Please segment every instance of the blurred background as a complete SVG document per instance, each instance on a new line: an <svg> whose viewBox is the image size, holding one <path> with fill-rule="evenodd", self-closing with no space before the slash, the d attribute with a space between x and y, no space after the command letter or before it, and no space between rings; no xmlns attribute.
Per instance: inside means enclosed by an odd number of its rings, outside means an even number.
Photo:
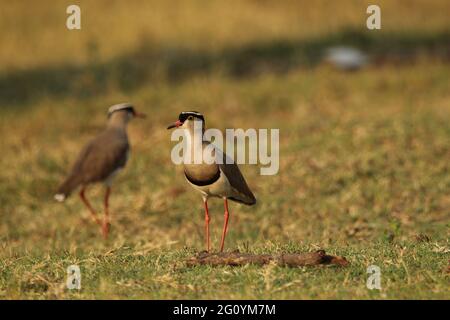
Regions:
<svg viewBox="0 0 450 320"><path fill-rule="evenodd" d="M267 242L346 246L356 246L377 241L414 241L419 238L445 242L449 235L450 181L449 164L450 118L450 3L446 0L376 1L381 9L381 30L366 29L368 1L110 1L16 1L1 5L0 18L0 166L0 239L9 252L57 252L61 250L95 250L103 245L97 230L76 194L63 204L53 202L53 193L69 169L81 147L105 126L107 107L127 100L149 116L146 120L130 123L129 130L132 153L126 169L117 178L111 199L112 243L144 250L203 246L203 215L200 197L187 186L180 172L170 161L170 134L165 128L184 110L199 110L205 115L207 126L217 128L280 128L280 173L275 176L260 176L258 166L241 166L260 203L254 208L232 205L228 247L257 246ZM211 201L213 243L217 246L223 217L221 201ZM81 30L68 31L66 27L66 7L75 3L81 7ZM101 208L102 190L100 186L88 190L89 197L97 209Z"/></svg>

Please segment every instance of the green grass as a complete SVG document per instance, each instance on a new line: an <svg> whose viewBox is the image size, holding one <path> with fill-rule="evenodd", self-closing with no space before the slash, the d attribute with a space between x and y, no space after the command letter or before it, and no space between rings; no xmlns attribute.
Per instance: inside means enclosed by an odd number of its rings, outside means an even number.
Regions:
<svg viewBox="0 0 450 320"><path fill-rule="evenodd" d="M442 280L442 269L444 265L441 260L442 250L437 244L396 244L379 242L369 246L341 247L330 248L330 252L342 254L352 258L352 266L348 268L321 267L317 268L282 268L271 265L262 268L257 266L212 268L204 267L187 268L180 262L194 253L192 249L164 250L149 251L123 245L95 253L76 250L43 256L34 254L2 264L2 276L9 281L2 280L2 285L12 288L8 291L8 298L35 298L116 299L126 297L132 299L203 299L207 298L224 299L304 299L347 299L362 298L405 299L448 298L448 283ZM80 266L82 277L80 291L65 289L64 279L67 266L74 263ZM381 283L382 291L366 289L366 267L371 264L382 265ZM269 243L260 248L256 252L289 252L311 250L313 246L300 246L292 244L281 246Z"/></svg>
<svg viewBox="0 0 450 320"><path fill-rule="evenodd" d="M36 9L36 15L49 18L20 24L21 28L1 30L0 35L12 34L6 52L18 51L16 57L8 55L0 75L0 169L0 298L13 299L86 299L95 298L204 299L208 298L259 299L427 299L450 298L450 276L445 272L450 258L450 170L448 158L450 135L450 104L448 50L448 20L444 13L445 1L434 1L411 12L409 18L386 14L386 30L373 35L358 30L360 19L358 2L348 2L343 11L327 7L322 3L301 8L308 20L303 22L291 6L260 5L251 2L239 2L239 10L214 2L207 8L210 18L200 12L203 2L196 3L181 13L158 2L150 20L125 18L120 4L102 14L101 6L86 5L89 12L96 12L100 30L111 18L119 16L127 23L112 27L108 37L94 37L98 33L87 25L75 38L65 37L65 31L57 28L57 9L47 5ZM188 187L180 171L170 162L170 133L164 128L175 119L180 111L190 109L202 111L210 128L280 128L280 173L274 176L260 176L258 166L240 166L259 201L255 207L230 204L231 217L226 249L263 253L297 252L324 249L329 253L345 256L351 263L347 268L325 267L292 269L274 266L233 268L187 267L182 262L204 248L202 198ZM133 151L126 169L116 178L111 201L112 231L110 240L104 241L76 194L62 204L53 202L53 194L83 144L104 127L108 105L131 100L138 109L151 115L147 120L133 121L128 128ZM320 50L340 39L364 48L378 57L367 68L351 73L337 71L319 62ZM210 200L213 248L217 248L223 219L221 200ZM65 290L67 266L78 263L82 273L82 291ZM366 289L366 268L373 263L382 269L381 291ZM2 13L6 21L16 14L22 22L30 13L18 5ZM96 208L101 208L102 190L98 185L87 191ZM91 39L98 39L98 52L89 57L85 44ZM61 39L63 45L50 52L48 39ZM171 30L164 17L173 15L181 19ZM337 11L331 20L324 22L325 8ZM387 11L398 14L398 6L385 3ZM42 46L35 42L40 30L44 32ZM412 53L406 61L399 59L406 52ZM32 45L37 46L34 58L29 52ZM149 41L141 33L154 35ZM201 41L209 36L215 43ZM423 18L434 13L435 19Z"/></svg>

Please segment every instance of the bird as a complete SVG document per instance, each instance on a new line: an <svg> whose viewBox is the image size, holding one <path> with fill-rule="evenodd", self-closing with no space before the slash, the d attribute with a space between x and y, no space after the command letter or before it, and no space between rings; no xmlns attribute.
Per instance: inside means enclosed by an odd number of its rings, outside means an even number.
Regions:
<svg viewBox="0 0 450 320"><path fill-rule="evenodd" d="M205 214L205 229L206 251L210 252L210 238L209 229L210 217L208 207L208 198L213 197L223 198L224 202L224 221L220 246L220 252L223 252L224 244L228 226L229 218L228 200L251 206L256 204L256 199L243 176L237 165L221 150L214 148L214 152L223 155L223 159L222 163L202 161L198 163L183 163L185 179L193 188L201 193L203 201ZM185 111L180 113L177 121L167 127L167 129L180 128L184 129L185 134L193 141L194 137L194 128L195 124L199 125L202 130L202 134L205 130L205 121L204 117L200 112L194 111ZM186 156L190 152L192 154L198 151L203 152L211 143L201 138L201 144L191 144L191 150L186 152L183 156Z"/></svg>
<svg viewBox="0 0 450 320"><path fill-rule="evenodd" d="M108 119L106 128L99 134L85 145L79 154L77 159L74 163L70 172L64 181L60 184L54 197L59 202L64 202L74 190L80 187L79 195L82 201L89 211L93 219L101 228L102 234L105 239L108 237L110 227L109 216L109 199L111 192L111 187L113 179L121 169L123 169L128 159L130 147L128 142L127 127L128 122L133 118L144 118L145 114L136 111L133 105L129 103L122 103L111 106L108 110L107 115ZM85 194L87 187L92 184L102 182L106 188L104 198L104 215L103 222L98 218L94 209L91 205Z"/></svg>

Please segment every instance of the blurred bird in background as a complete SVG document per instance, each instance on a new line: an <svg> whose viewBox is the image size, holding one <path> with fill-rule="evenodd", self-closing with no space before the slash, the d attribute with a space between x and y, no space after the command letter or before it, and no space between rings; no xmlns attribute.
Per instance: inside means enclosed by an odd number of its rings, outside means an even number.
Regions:
<svg viewBox="0 0 450 320"><path fill-rule="evenodd" d="M57 201L62 202L79 186L81 186L79 193L81 199L91 214L93 219L101 228L103 237L107 239L110 227L109 214L109 199L113 179L118 172L124 167L127 161L130 147L129 146L127 132L127 125L130 119L137 117L145 117L145 115L136 111L132 105L128 103L122 103L110 107L108 111L108 121L106 129L88 143L82 150L74 164L69 175L59 187L54 197ZM102 222L98 217L95 211L86 197L85 192L88 185L100 182L105 183L106 189L104 199L104 218Z"/></svg>

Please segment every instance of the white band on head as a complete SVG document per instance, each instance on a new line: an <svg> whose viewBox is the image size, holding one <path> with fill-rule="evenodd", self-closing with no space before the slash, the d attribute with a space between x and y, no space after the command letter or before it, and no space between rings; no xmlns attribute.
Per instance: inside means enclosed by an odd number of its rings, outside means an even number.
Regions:
<svg viewBox="0 0 450 320"><path fill-rule="evenodd" d="M121 103L111 106L108 110L108 115L111 115L113 112L125 109L133 108L132 104L130 103Z"/></svg>

